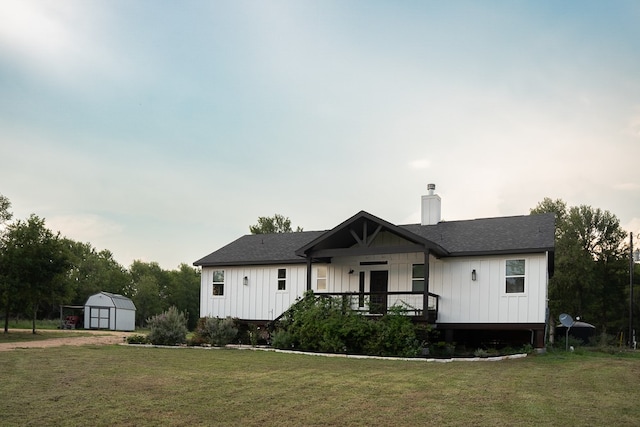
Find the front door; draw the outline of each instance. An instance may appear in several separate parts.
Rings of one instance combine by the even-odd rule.
[[[386,314],[387,308],[388,275],[388,271],[370,271],[370,290],[371,294],[370,299],[370,314]]]

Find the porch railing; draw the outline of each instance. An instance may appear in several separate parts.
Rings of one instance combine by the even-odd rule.
[[[349,306],[354,310],[370,316],[375,316],[385,314],[390,308],[395,306],[401,309],[407,315],[417,318],[425,319],[429,323],[434,323],[437,321],[439,305],[439,295],[432,293],[428,293],[428,305],[426,313],[424,309],[424,293],[419,291],[398,291],[376,292],[321,292],[315,291],[316,297],[338,297],[347,298]]]

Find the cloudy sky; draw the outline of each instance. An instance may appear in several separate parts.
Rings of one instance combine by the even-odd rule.
[[[419,223],[420,199],[428,183],[436,183],[445,220],[527,214],[543,197],[560,198],[570,205],[585,204],[614,213],[628,232],[640,233],[640,2],[628,1],[285,1],[3,0],[0,4],[0,193],[10,198],[15,218],[24,219],[32,213],[45,218],[48,228],[112,253],[127,268],[133,260],[155,261],[168,270],[192,262],[246,233],[259,217],[281,213],[306,230],[329,229],[363,209],[394,224]]]

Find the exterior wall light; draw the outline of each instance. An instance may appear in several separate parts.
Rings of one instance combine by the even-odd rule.
[[[472,281],[476,281],[477,279],[477,274],[475,269],[473,269],[471,273],[471,277]]]
[[[249,282],[249,280],[247,276],[244,276],[243,281],[243,285],[248,286]]]

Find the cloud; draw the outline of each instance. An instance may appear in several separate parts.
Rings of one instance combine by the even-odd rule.
[[[640,183],[637,183],[627,182],[625,183],[621,183],[613,185],[613,189],[621,191],[636,191],[640,190]]]
[[[126,62],[121,58],[117,58],[112,49],[106,41],[109,15],[97,2],[64,1],[52,2],[33,0],[5,0],[0,5],[0,56],[9,56],[15,64],[37,77],[72,87],[77,86],[82,76],[91,82],[96,78],[108,75],[121,75]]]
[[[640,108],[636,108],[635,112],[629,120],[628,124],[627,131],[626,133],[638,138],[640,138]]]
[[[48,228],[55,232],[59,231],[64,236],[77,241],[94,243],[121,233],[124,228],[122,225],[95,214],[79,214],[75,215],[59,215],[46,218],[46,223]]]
[[[640,219],[639,217],[635,217],[623,224],[623,229],[627,230],[633,233],[634,233],[634,247],[640,247],[639,240],[640,242]]]
[[[426,159],[417,159],[410,162],[409,161],[409,166],[413,169],[428,169],[431,165],[431,164],[430,160]]]

